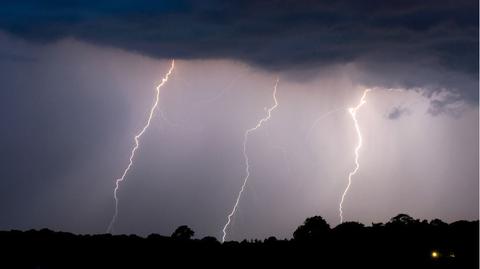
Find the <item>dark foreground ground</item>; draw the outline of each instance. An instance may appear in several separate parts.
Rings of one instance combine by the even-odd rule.
[[[479,222],[460,221],[448,224],[436,219],[430,222],[415,220],[406,215],[399,215],[386,224],[373,224],[367,227],[355,222],[344,223],[332,229],[321,217],[311,217],[293,233],[293,239],[285,240],[278,240],[272,237],[264,240],[219,243],[214,237],[206,237],[202,239],[188,239],[194,234],[188,227],[182,226],[170,237],[153,234],[145,238],[132,235],[77,235],[44,229],[39,231],[0,231],[0,268],[175,268],[187,266],[197,268],[230,268],[235,267],[254,268],[258,267],[275,268],[364,268],[479,268]]]

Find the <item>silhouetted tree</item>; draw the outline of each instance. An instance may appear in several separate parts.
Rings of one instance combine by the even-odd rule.
[[[444,228],[448,227],[448,224],[439,219],[434,219],[430,221],[430,225],[436,227],[440,228]]]
[[[398,215],[392,218],[391,217],[390,223],[393,224],[403,225],[407,226],[416,223],[414,222],[418,222],[415,219],[410,216],[406,214],[398,214]]]
[[[204,243],[211,245],[217,245],[221,243],[217,240],[218,239],[212,236],[207,236],[203,238],[200,240]]]
[[[326,268],[411,268],[434,269],[479,268],[479,221],[457,221],[447,225],[440,220],[420,221],[401,213],[385,225],[379,224],[365,227],[359,222],[345,222],[332,229],[321,217],[308,218],[295,232],[294,239],[306,241],[280,240],[270,237],[262,241],[254,239],[221,243],[214,237],[208,236],[200,240],[178,240],[192,238],[194,232],[187,226],[181,226],[176,229],[171,238],[156,234],[152,234],[145,238],[134,235],[114,235],[110,234],[78,235],[62,232],[56,232],[46,229],[24,231],[0,231],[0,241],[3,247],[1,251],[1,264],[12,264],[11,268],[111,268],[160,268],[169,266],[169,262],[173,262],[176,267],[204,267],[209,268],[226,267],[221,258],[245,266],[264,265],[269,268],[279,268],[283,267],[302,268],[318,267]]]
[[[338,232],[343,233],[357,233],[361,231],[364,227],[364,224],[358,222],[354,222],[352,221],[350,222],[344,222],[336,226],[333,230],[338,233]]]
[[[183,226],[180,226],[175,230],[171,236],[171,237],[176,239],[187,240],[192,238],[195,232],[186,225],[181,225]]]
[[[264,243],[267,243],[272,244],[277,242],[278,241],[276,237],[272,236],[271,236],[264,240]]]
[[[153,233],[149,235],[148,235],[147,239],[152,240],[157,240],[162,238],[162,236],[158,234],[154,233]]]
[[[293,234],[293,238],[300,241],[305,240],[318,240],[328,234],[330,227],[328,223],[320,216],[316,216],[305,219],[304,224],[298,227]]]

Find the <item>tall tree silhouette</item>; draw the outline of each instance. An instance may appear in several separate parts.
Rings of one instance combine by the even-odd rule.
[[[186,225],[181,225],[183,226],[180,226],[175,230],[171,236],[172,238],[184,240],[188,240],[192,238],[195,232]]]
[[[303,225],[298,227],[293,234],[293,238],[300,241],[309,240],[318,240],[326,236],[330,230],[329,224],[320,216],[315,216],[306,219]]]

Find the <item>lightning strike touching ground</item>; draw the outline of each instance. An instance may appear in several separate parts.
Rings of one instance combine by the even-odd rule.
[[[247,152],[247,143],[249,135],[254,131],[261,127],[263,123],[267,121],[271,118],[271,114],[274,109],[278,106],[278,102],[276,98],[277,87],[279,82],[279,77],[276,81],[274,86],[273,95],[274,105],[265,111],[268,113],[265,117],[258,121],[258,122],[254,127],[249,129],[244,133],[243,148],[243,154],[245,162],[246,168],[245,167],[246,174],[241,188],[238,194],[233,208],[231,212],[228,216],[227,221],[223,228],[222,244],[225,240],[227,233],[226,231],[231,221],[232,216],[235,214],[242,194],[244,190],[250,175],[249,164],[249,160]]]
[[[354,124],[358,139],[357,145],[354,152],[355,152],[355,166],[354,170],[349,173],[348,178],[348,183],[342,195],[340,204],[339,205],[340,223],[343,223],[343,205],[344,199],[350,187],[352,178],[357,172],[360,166],[359,163],[359,150],[361,149],[362,145],[362,137],[358,122],[356,115],[357,112],[366,102],[365,98],[370,89],[366,89],[363,94],[358,105],[356,107],[350,108],[349,107],[349,111],[354,122]]]
[[[120,182],[124,181],[127,174],[133,164],[133,159],[138,148],[140,144],[140,139],[142,135],[143,135],[150,125],[152,118],[157,108],[159,100],[160,90],[168,80],[174,68],[174,60],[172,60],[171,65],[167,73],[162,79],[161,83],[156,87],[156,94],[154,103],[150,110],[147,122],[138,134],[134,136],[135,146],[132,148],[129,159],[129,162],[127,166],[124,170],[122,175],[120,178],[116,179],[114,193],[115,207],[115,211],[111,221],[107,229],[107,233],[112,232],[113,227],[116,221],[118,214],[118,203],[117,190],[118,192]]]

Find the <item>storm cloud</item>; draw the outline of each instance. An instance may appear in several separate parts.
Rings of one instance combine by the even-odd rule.
[[[400,106],[396,106],[390,111],[387,117],[392,120],[398,119],[404,115],[409,113],[409,110]]]
[[[478,103],[478,1],[471,0],[453,1],[448,0],[406,1],[353,1],[349,0],[333,1],[326,0],[320,1],[158,1],[103,1],[99,3],[79,1],[52,1],[4,1],[0,14],[0,29],[29,40],[45,42],[71,37],[98,44],[120,48],[158,58],[203,59],[229,59],[238,60],[273,71],[281,72],[304,73],[327,66],[353,64],[365,74],[358,82],[367,86],[422,88],[427,95],[446,89],[470,103]]]

